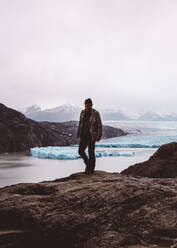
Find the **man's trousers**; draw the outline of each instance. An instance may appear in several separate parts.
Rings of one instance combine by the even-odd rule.
[[[85,165],[86,163],[86,168],[85,172],[92,173],[94,172],[95,166],[95,152],[94,154],[95,146],[95,141],[92,141],[91,137],[81,137],[80,140],[78,152],[80,156],[81,156],[84,161]],[[88,145],[88,149],[89,159],[87,156],[85,152],[85,150],[87,147]]]

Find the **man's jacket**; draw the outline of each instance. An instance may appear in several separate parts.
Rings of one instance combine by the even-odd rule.
[[[93,141],[99,141],[102,135],[102,123],[99,112],[93,108],[91,110],[90,120],[89,118],[90,126],[90,130],[91,136]],[[81,111],[80,116],[78,128],[77,133],[77,138],[81,138],[81,136],[83,128],[84,122],[84,115],[86,110],[85,109]]]

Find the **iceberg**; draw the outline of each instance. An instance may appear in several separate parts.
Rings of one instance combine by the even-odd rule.
[[[79,159],[80,157],[80,155],[78,153],[78,147],[76,146],[67,146],[53,147],[49,146],[47,147],[39,147],[31,148],[30,150],[30,154],[34,157],[42,158],[66,160],[67,159]],[[135,154],[135,152],[122,152],[114,150],[104,150],[102,151],[95,151],[95,156],[98,157],[119,156],[134,156]],[[88,147],[85,151],[88,157]]]

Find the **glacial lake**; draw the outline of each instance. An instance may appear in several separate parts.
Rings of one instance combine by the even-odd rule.
[[[109,172],[120,172],[131,165],[145,161],[157,150],[160,145],[171,142],[177,142],[177,122],[175,121],[122,121],[107,121],[102,124],[120,128],[130,133],[125,136],[106,139],[96,143],[95,151],[109,154],[109,151],[115,150],[121,154],[125,152],[128,153],[134,153],[134,156],[102,156],[96,158],[96,170],[103,170]],[[0,154],[0,187],[8,186],[13,184],[22,183],[29,183],[54,180],[58,178],[65,177],[78,172],[83,172],[85,168],[85,164],[81,158],[73,159],[55,159],[55,154],[51,154],[53,158],[46,158],[34,157],[30,155],[26,155],[25,153],[13,153],[9,154]],[[61,153],[65,153],[64,149]],[[51,150],[49,150],[50,154]]]
[[[0,187],[8,186],[19,183],[29,183],[45,181],[54,180],[60,178],[65,177],[77,172],[83,172],[85,168],[85,165],[82,159],[65,160],[49,159],[45,159],[33,157],[24,153],[13,153],[9,154],[0,154]],[[133,164],[147,160],[150,156],[157,149],[118,149],[120,151],[124,151],[128,152],[135,151],[135,156],[126,157],[124,156],[106,157],[102,157],[96,158],[96,170],[103,170],[109,172],[120,172],[124,169]]]

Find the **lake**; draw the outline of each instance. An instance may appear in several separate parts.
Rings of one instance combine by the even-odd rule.
[[[96,143],[95,151],[105,153],[110,155],[98,157],[96,159],[96,170],[103,170],[109,172],[119,172],[131,165],[147,160],[157,149],[160,145],[174,141],[177,141],[177,122],[154,122],[132,121],[106,121],[108,122],[103,122],[103,124],[121,128],[131,134],[125,136],[106,139]],[[13,184],[22,183],[29,183],[46,181],[68,176],[73,173],[84,171],[85,167],[83,160],[79,158],[75,159],[64,159],[57,159],[34,157],[25,153],[13,153],[9,154],[0,154],[0,187],[8,186]],[[134,156],[114,156],[108,151],[115,151],[115,150],[121,154],[124,153],[134,153]],[[60,153],[65,151],[60,147]],[[73,152],[73,146],[68,148],[72,148]]]

